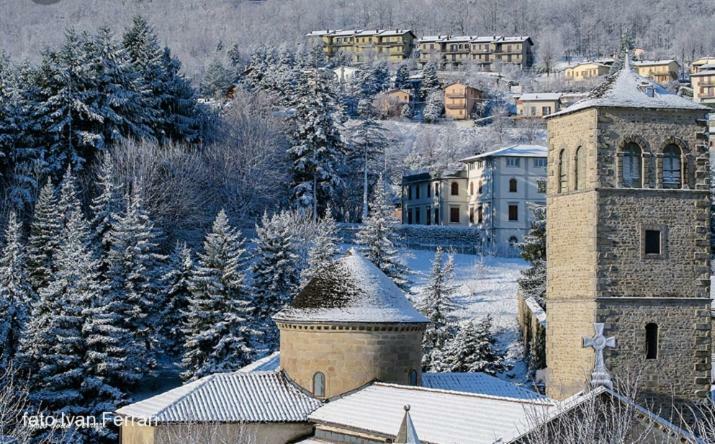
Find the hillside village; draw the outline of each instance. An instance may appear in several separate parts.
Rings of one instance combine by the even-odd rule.
[[[715,48],[670,53],[632,28],[620,28],[607,50],[569,51],[546,34],[528,36],[525,28],[430,27],[424,34],[405,24],[303,29],[278,45],[220,41],[200,73],[191,75],[151,21],[135,14],[124,28],[67,29],[63,39],[32,58],[0,53],[0,442],[35,443],[378,443],[715,442],[715,308],[711,287],[715,224],[712,190],[712,155],[715,139]]]

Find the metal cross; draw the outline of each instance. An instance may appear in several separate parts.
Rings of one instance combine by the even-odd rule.
[[[611,377],[605,365],[603,351],[607,348],[616,348],[616,341],[615,337],[610,337],[606,338],[603,334],[604,327],[604,323],[594,323],[595,335],[592,337],[583,337],[583,347],[592,347],[595,351],[595,362],[594,369],[592,373],[591,383],[592,387],[605,386],[611,389],[613,388]]]

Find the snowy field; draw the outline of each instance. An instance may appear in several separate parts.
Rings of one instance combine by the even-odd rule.
[[[523,259],[455,254],[455,282],[459,287],[455,301],[461,308],[453,314],[461,321],[470,320],[479,320],[488,313],[492,315],[499,345],[503,349],[508,350],[508,356],[514,368],[501,377],[521,382],[525,380],[526,368],[522,358],[522,347],[518,340],[516,291],[520,271],[528,266]],[[414,273],[413,298],[418,302],[420,295],[420,291],[429,279],[434,251],[405,249],[401,251],[404,261]]]

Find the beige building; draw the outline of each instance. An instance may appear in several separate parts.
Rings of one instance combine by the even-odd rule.
[[[638,371],[641,400],[650,402],[666,416],[672,403],[702,400],[710,390],[711,329],[710,322],[710,220],[709,163],[704,124],[708,108],[676,95],[667,94],[651,82],[634,73],[627,59],[621,72],[593,91],[589,98],[548,117],[547,258],[547,321],[546,354],[548,371],[547,394],[561,400],[584,389],[594,366],[594,349],[582,347],[582,337],[594,337],[594,323],[603,323],[606,337],[615,337],[615,347],[605,349],[605,365],[616,376]]]
[[[479,90],[463,83],[455,82],[445,87],[444,96],[445,116],[450,119],[457,120],[465,120],[470,119],[476,105],[482,98],[482,92]]]
[[[398,63],[410,57],[413,50],[415,35],[411,30],[394,29],[388,30],[378,29],[376,30],[328,30],[314,31],[306,35],[308,38],[319,41],[323,46],[325,54],[329,57],[342,53],[350,56],[352,63],[358,64],[378,59]]]
[[[662,85],[666,85],[673,81],[679,80],[680,72],[680,65],[674,60],[661,60],[657,61],[642,61],[632,62],[633,65],[637,73],[642,76],[650,79]]]
[[[468,225],[467,200],[467,179],[465,170],[447,172],[438,175],[427,172],[405,175],[402,179],[402,224],[441,225]]]
[[[575,81],[580,81],[600,77],[608,74],[611,66],[597,62],[586,62],[584,63],[580,63],[576,65],[568,67],[564,70],[564,76],[566,80]]]
[[[523,69],[529,69],[533,64],[533,42],[529,36],[465,36],[435,35],[420,38],[417,42],[419,53],[418,61],[422,66],[431,61],[436,62],[441,69],[461,69],[467,66],[473,66],[485,71],[493,71],[496,64],[518,65]]]
[[[410,104],[412,99],[412,95],[411,91],[404,89],[393,89],[377,95],[374,100],[374,105],[381,115],[387,117],[393,117],[400,116],[403,107]]]
[[[698,71],[690,75],[694,101],[700,103],[715,107],[715,62],[712,64],[701,65],[698,69]]]
[[[692,73],[696,73],[705,65],[715,65],[715,57],[702,57],[692,62],[690,71],[692,75]]]
[[[467,173],[468,213],[469,224],[479,227],[484,234],[482,242],[487,251],[496,254],[509,256],[516,253],[517,244],[523,241],[531,226],[531,215],[535,206],[544,206],[546,202],[546,176],[547,154],[546,147],[538,145],[514,145],[461,160],[465,165]]]
[[[559,111],[561,106],[561,93],[527,93],[519,96],[516,102],[517,116],[519,118],[525,118],[542,117]]]

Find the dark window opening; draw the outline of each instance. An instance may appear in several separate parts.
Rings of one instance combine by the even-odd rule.
[[[661,254],[661,232],[658,230],[645,230],[645,254],[650,254],[657,255]]]
[[[509,192],[513,192],[511,193],[517,192],[517,180],[513,178],[509,180]]]
[[[439,184],[437,183],[435,183],[434,188],[434,193],[435,197],[439,197]]]
[[[436,208],[434,210],[434,221],[435,225],[439,225],[440,221],[439,216],[439,210],[440,209]]]
[[[478,207],[477,216],[477,220],[480,225],[483,221],[483,207],[481,206]]]
[[[412,224],[413,222],[413,218],[412,209],[408,209],[407,212],[407,224]]]
[[[657,359],[658,347],[658,328],[657,324],[651,323],[646,325],[646,359]]]
[[[417,371],[413,369],[412,368],[409,372],[409,384],[415,386],[417,385],[418,381],[417,375]]]
[[[420,208],[415,208],[415,222],[416,224],[420,224],[421,222],[421,215]]]
[[[469,212],[469,220],[472,225],[474,222],[474,213],[475,215],[474,208],[472,207],[470,207]]]
[[[425,209],[425,220],[427,225],[431,225],[431,216],[430,218],[431,211],[429,207],[428,207],[426,208]]]
[[[450,222],[453,223],[459,223],[460,221],[460,209],[457,207],[454,207],[450,208]]]
[[[451,185],[451,195],[456,196],[460,195],[459,194],[459,187],[458,183],[454,182]]]
[[[509,205],[508,210],[508,220],[511,221],[518,221],[518,205]]]
[[[415,197],[416,199],[420,199],[420,185],[416,185],[415,190]]]

